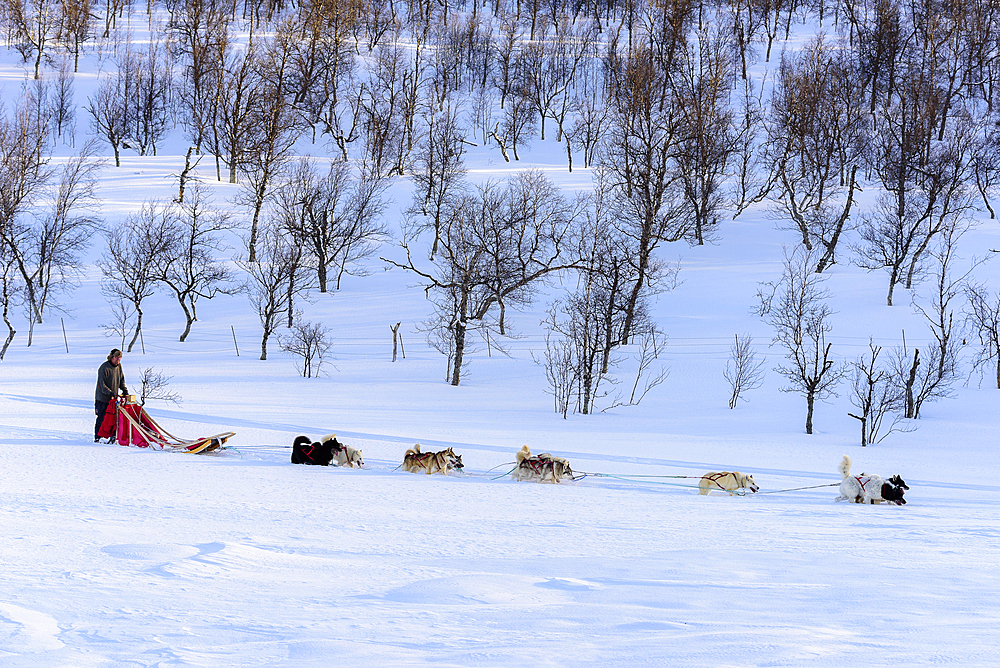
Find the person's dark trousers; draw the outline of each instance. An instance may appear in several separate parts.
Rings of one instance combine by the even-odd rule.
[[[95,409],[97,417],[94,429],[94,433],[95,443],[99,438],[98,434],[106,412],[108,405],[111,401],[99,401],[95,400]]]

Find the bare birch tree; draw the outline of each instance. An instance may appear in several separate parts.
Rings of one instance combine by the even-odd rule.
[[[295,37],[284,24],[274,39],[265,43],[262,56],[257,63],[260,70],[260,83],[251,112],[251,127],[256,135],[249,140],[252,150],[248,151],[239,165],[244,189],[239,200],[251,208],[252,214],[248,243],[249,261],[256,262],[256,244],[260,215],[266,201],[271,197],[273,183],[289,159],[292,148],[304,129],[303,122],[291,103],[292,71],[292,59]]]
[[[99,169],[104,165],[94,158],[96,143],[90,142],[76,155],[71,157],[56,174],[58,182],[55,186],[50,210],[36,220],[27,239],[30,262],[34,269],[30,279],[34,286],[33,292],[38,323],[46,310],[56,305],[52,301],[57,294],[73,287],[75,278],[82,271],[83,257],[91,238],[97,231],[100,220],[97,212],[99,203],[96,193]]]
[[[120,166],[120,152],[132,132],[135,110],[134,103],[137,95],[136,86],[138,61],[131,52],[126,52],[119,61],[117,71],[107,75],[101,79],[94,94],[88,98],[86,109],[91,117],[91,126],[93,133],[109,143],[114,153],[116,167]]]
[[[807,405],[805,428],[806,434],[812,434],[815,402],[836,395],[835,390],[847,370],[831,356],[832,344],[825,339],[832,326],[829,321],[832,312],[826,302],[829,294],[823,286],[821,277],[814,272],[816,256],[800,248],[790,253],[786,253],[782,277],[776,282],[764,283],[758,294],[760,301],[758,312],[775,331],[773,342],[785,349],[787,363],[774,368],[789,382],[781,391],[798,393],[805,397]]]
[[[122,222],[106,231],[107,249],[97,263],[102,273],[101,290],[111,303],[118,301],[129,303],[136,312],[136,322],[132,337],[128,343],[126,352],[131,352],[142,331],[144,315],[142,304],[145,299],[155,294],[157,279],[156,269],[166,264],[165,254],[176,248],[177,243],[173,236],[177,233],[173,220],[174,212],[168,207],[152,201],[144,204],[139,212],[130,215]]]
[[[365,269],[360,262],[375,253],[378,246],[389,234],[380,219],[384,206],[382,195],[386,184],[382,180],[354,176],[349,163],[335,162],[324,176],[319,174],[313,161],[304,158],[292,166],[285,182],[276,190],[277,205],[282,222],[296,240],[304,245],[313,261],[321,294],[327,292],[331,272],[336,272],[335,288],[339,289],[342,276],[352,273],[364,273]]]
[[[273,224],[263,227],[259,239],[259,252],[255,260],[240,261],[239,266],[248,274],[243,289],[258,315],[262,327],[261,350],[260,360],[267,360],[267,347],[269,339],[278,329],[283,319],[294,309],[293,298],[297,290],[309,285],[307,280],[299,275],[304,271],[302,250],[295,242]]]
[[[943,141],[936,141],[935,129],[940,121],[941,102],[937,88],[920,73],[915,73],[896,88],[896,96],[880,107],[876,119],[876,140],[871,150],[872,167],[884,189],[872,214],[865,217],[860,229],[861,242],[856,248],[856,263],[869,270],[883,269],[889,274],[887,305],[892,306],[896,284],[910,289],[924,271],[926,257],[936,237],[954,228],[973,206],[972,185],[976,156],[984,147],[975,119],[964,110],[955,108]]]
[[[663,243],[693,238],[693,221],[684,214],[683,187],[674,160],[682,125],[682,115],[674,113],[674,96],[671,78],[684,45],[683,32],[677,34],[669,33],[660,39],[676,37],[677,41],[655,44],[656,49],[636,46],[624,59],[611,54],[614,75],[608,95],[611,107],[610,122],[602,159],[613,194],[615,215],[620,229],[636,241],[632,262],[637,275],[628,298],[620,342],[626,343],[632,332],[638,306],[655,262],[654,251]],[[664,19],[664,25],[680,31],[682,27]],[[683,14],[674,18],[682,25],[686,22]]]
[[[196,184],[190,188],[184,203],[179,205],[167,220],[170,227],[167,237],[170,241],[170,246],[158,259],[155,269],[155,279],[175,297],[185,317],[185,328],[179,338],[179,342],[184,342],[189,334],[193,323],[197,320],[197,302],[201,299],[211,299],[218,294],[231,294],[237,291],[237,287],[233,285],[231,272],[216,255],[225,248],[218,233],[231,228],[228,215],[210,205],[207,194],[201,185]]]
[[[450,383],[456,386],[460,383],[469,332],[493,319],[500,333],[506,333],[505,308],[523,306],[531,302],[538,283],[555,272],[578,266],[572,252],[575,219],[572,208],[551,182],[541,172],[529,171],[511,176],[504,185],[488,183],[450,205],[443,220],[438,254],[430,268],[417,266],[411,249],[419,230],[411,230],[401,244],[406,253],[406,261],[383,260],[419,276],[438,313],[436,329],[448,342]]]
[[[915,350],[914,364],[910,372],[904,376],[906,366],[903,358],[897,362],[897,383],[902,383],[912,396],[905,417],[919,419],[922,404],[951,396],[959,374],[963,321],[954,317],[959,313],[955,302],[965,293],[965,282],[969,274],[981,260],[972,262],[970,268],[960,276],[954,276],[953,265],[956,259],[956,243],[963,231],[960,227],[946,230],[932,256],[935,264],[929,298],[912,300],[916,312],[923,316],[932,337],[918,368]]]
[[[13,33],[15,47],[19,50],[25,62],[34,57],[34,79],[40,79],[40,68],[43,60],[49,58],[49,50],[56,42],[62,27],[62,4],[56,0],[4,0],[1,16],[5,17],[9,24],[6,28]]]
[[[439,240],[442,218],[446,209],[465,189],[463,178],[466,172],[462,159],[465,149],[457,113],[449,104],[441,112],[432,107],[426,114],[427,132],[417,146],[412,175],[415,186],[413,203],[408,211],[410,215],[422,215],[435,234],[430,253],[431,260],[436,253]]]
[[[790,221],[807,251],[819,244],[825,251],[817,260],[816,272],[820,272],[835,261],[837,245],[850,217],[858,184],[856,178],[864,145],[864,115],[860,87],[850,64],[833,50],[821,35],[808,43],[799,56],[782,57],[778,80],[772,95],[771,112],[767,122],[768,137],[766,159],[770,167],[767,191],[781,217]]]
[[[6,247],[8,259],[13,262],[20,278],[25,302],[31,314],[29,320],[32,324],[42,316],[34,279],[35,267],[31,261],[32,221],[27,218],[36,201],[43,197],[45,188],[54,174],[47,166],[49,155],[48,142],[49,126],[47,117],[39,118],[32,106],[28,95],[20,97],[17,104],[9,115],[0,103],[0,243]]]

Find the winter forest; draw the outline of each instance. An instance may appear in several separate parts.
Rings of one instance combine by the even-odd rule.
[[[634,403],[663,379],[654,364],[667,338],[649,306],[677,283],[680,266],[665,259],[676,246],[725,245],[731,222],[753,206],[788,231],[784,274],[760,285],[758,311],[781,346],[783,386],[807,400],[806,431],[811,433],[813,405],[843,383],[850,384],[864,441],[876,441],[969,374],[962,362],[1000,382],[1000,299],[973,271],[992,251],[984,247],[958,265],[956,245],[984,211],[991,218],[1000,165],[995,86],[1000,66],[1000,10],[992,2],[802,2],[775,0],[641,2],[320,0],[300,3],[184,0],[141,5],[120,0],[3,0],[5,46],[22,58],[28,75],[16,96],[6,89],[0,137],[0,259],[6,348],[62,308],[96,245],[108,320],[132,351],[144,326],[144,300],[157,292],[170,295],[184,315],[182,342],[215,295],[244,293],[260,321],[260,360],[276,339],[311,376],[329,346],[325,324],[303,318],[303,296],[339,290],[344,275],[363,276],[384,264],[411,273],[433,307],[421,331],[446,360],[448,382],[461,383],[472,339],[503,349],[510,313],[532,302],[555,277],[570,288],[546,306],[544,348],[534,353],[559,413],[595,411],[626,345],[636,346],[640,378],[626,403]],[[825,274],[836,264],[853,264],[881,277],[887,306],[910,309],[897,288],[921,291],[914,303],[925,322],[927,346],[883,350],[875,344],[854,360],[832,351]],[[170,137],[189,145],[170,201],[151,199],[121,221],[104,221],[96,183],[126,153],[155,156]],[[515,165],[526,148],[539,143],[563,152],[566,170],[588,169],[593,186],[584,193],[566,194],[541,170],[525,168],[501,180],[470,180],[465,154],[484,149]],[[733,407],[764,373],[751,336],[736,334],[727,371]],[[213,199],[210,180],[192,178],[198,164],[209,166],[217,181],[239,185],[232,202]],[[388,217],[388,192],[404,178],[411,185],[405,197]],[[799,35],[794,49],[784,48],[794,29]],[[54,152],[72,156],[56,167]]]

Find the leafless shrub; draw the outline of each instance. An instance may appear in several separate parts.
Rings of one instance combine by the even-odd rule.
[[[669,375],[669,369],[661,364],[657,373],[643,381],[643,377],[650,368],[660,357],[667,343],[666,337],[654,327],[650,327],[636,333],[639,343],[639,352],[636,376],[629,399],[625,401],[621,396],[613,401],[611,405],[601,411],[603,412],[621,406],[632,406],[639,405],[648,392],[665,381]],[[643,390],[639,393],[639,386],[642,381]]]
[[[579,365],[576,357],[574,343],[565,337],[555,337],[551,331],[546,334],[545,343],[547,348],[538,356],[532,353],[533,361],[544,368],[548,385],[547,392],[553,396],[555,413],[561,413],[565,420],[575,395],[579,373]]]
[[[109,321],[101,326],[106,335],[122,342],[122,348],[124,348],[124,342],[127,335],[130,330],[129,322],[136,313],[133,304],[124,298],[119,298],[111,302],[110,308]]]
[[[170,376],[166,376],[152,367],[140,369],[140,405],[144,406],[147,400],[152,399],[166,401],[176,404],[181,403],[182,399],[178,393],[168,390],[169,382],[174,377]]]
[[[981,284],[971,284],[966,287],[967,308],[966,321],[978,339],[979,344],[973,360],[973,372],[977,371],[984,376],[990,366],[995,373],[996,386],[1000,390],[1000,295],[990,293],[986,286]]]
[[[849,416],[861,421],[861,447],[879,442],[895,431],[911,431],[915,428],[900,426],[903,415],[900,411],[904,404],[902,391],[898,383],[894,383],[892,368],[882,366],[878,360],[882,348],[869,341],[870,352],[867,356],[863,355],[852,363],[852,384],[851,403],[859,409],[860,415],[849,412]]]
[[[323,363],[332,345],[332,341],[328,337],[330,330],[319,323],[313,323],[299,319],[294,323],[290,333],[278,336],[279,344],[282,350],[301,358],[299,369],[302,376],[307,378],[318,377]]]
[[[734,409],[741,398],[745,400],[744,393],[757,389],[762,385],[765,374],[763,367],[766,359],[757,359],[753,344],[753,337],[747,333],[741,337],[737,334],[730,350],[730,358],[723,373],[724,377],[730,385],[732,391],[729,401],[729,408]]]
[[[928,298],[913,299],[914,310],[924,317],[933,340],[926,348],[923,358],[918,357],[919,351],[915,350],[912,366],[907,363],[907,355],[904,351],[895,355],[896,380],[905,390],[905,417],[918,419],[923,403],[952,396],[954,385],[959,377],[962,321],[955,322],[956,309],[954,301],[962,295],[968,274],[983,260],[973,260],[969,270],[957,278],[953,273],[952,268],[955,258],[955,243],[962,233],[962,228],[951,227],[941,232],[940,245],[929,255],[936,265],[933,271],[933,285]]]

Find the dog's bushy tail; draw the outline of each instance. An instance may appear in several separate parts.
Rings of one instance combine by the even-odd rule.
[[[517,462],[519,464],[526,459],[531,457],[531,452],[527,445],[523,445],[516,455]]]
[[[408,449],[405,454],[404,458],[416,455],[421,454],[421,447],[418,442],[412,449]]]
[[[838,467],[843,479],[846,479],[850,474],[851,463],[852,465],[851,459],[848,455],[844,455]]]

